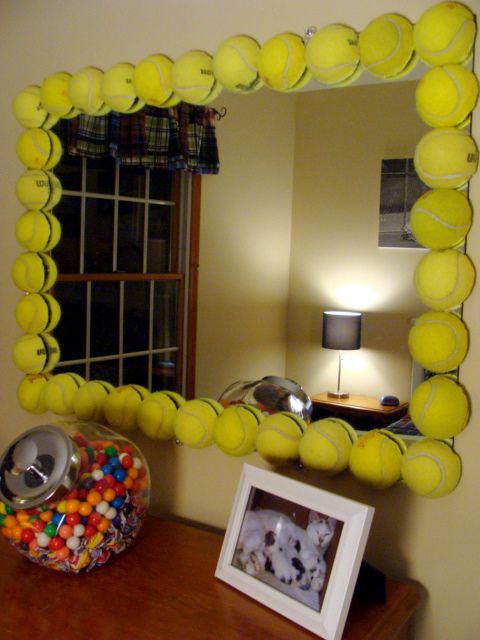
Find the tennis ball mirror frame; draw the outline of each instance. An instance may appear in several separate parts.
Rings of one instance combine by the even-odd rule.
[[[308,31],[305,37],[289,33],[275,35],[261,46],[250,36],[236,36],[222,42],[214,55],[192,50],[174,61],[165,55],[150,56],[135,66],[122,63],[104,72],[93,68],[72,74],[60,71],[25,89],[14,100],[14,114],[23,128],[16,150],[27,171],[16,182],[17,199],[28,210],[17,225],[17,240],[22,234],[21,227],[48,225],[53,229],[52,242],[21,254],[11,268],[15,285],[26,294],[18,304],[49,303],[53,319],[60,316],[58,304],[47,292],[56,280],[56,266],[48,253],[60,236],[59,223],[51,212],[61,198],[61,185],[52,171],[63,153],[55,135],[48,131],[58,118],[72,118],[78,114],[103,115],[111,109],[129,114],[147,105],[165,108],[183,101],[203,106],[211,102],[223,89],[246,95],[263,87],[291,93],[307,85],[312,78],[329,87],[349,85],[364,72],[388,81],[407,75],[421,59],[429,68],[416,90],[417,112],[432,129],[419,141],[415,153],[415,168],[429,190],[413,205],[412,226],[418,241],[429,250],[415,271],[415,289],[429,310],[415,320],[409,335],[409,349],[414,360],[434,375],[416,388],[411,401],[412,419],[424,437],[408,447],[402,439],[380,429],[360,436],[337,421],[309,424],[280,414],[278,425],[274,414],[265,419],[257,412],[249,413],[249,426],[232,406],[231,418],[216,400],[189,400],[191,411],[185,411],[186,401],[177,394],[167,391],[138,395],[138,385],[113,388],[108,382],[91,389],[91,416],[75,412],[75,397],[87,390],[88,383],[76,374],[52,374],[60,349],[50,332],[55,322],[26,331],[14,344],[14,361],[27,376],[20,384],[18,396],[22,407],[36,414],[52,409],[47,398],[61,394],[71,399],[65,413],[87,419],[107,418],[108,424],[122,432],[140,427],[146,434],[164,440],[176,437],[180,442],[198,448],[216,443],[225,454],[246,455],[256,450],[270,463],[301,462],[307,467],[333,474],[349,469],[365,485],[384,489],[402,480],[417,495],[440,497],[454,490],[461,476],[461,462],[451,440],[468,425],[469,397],[458,381],[458,368],[468,352],[468,330],[461,317],[462,305],[474,286],[474,269],[463,248],[472,212],[464,191],[478,167],[478,149],[467,128],[478,96],[478,81],[465,65],[471,59],[476,32],[475,17],[467,5],[456,2],[440,2],[425,11],[415,25],[399,14],[382,14],[359,32],[345,25],[332,25]],[[251,437],[249,446],[226,447],[215,441],[215,423],[222,413],[220,434],[239,425]],[[130,390],[134,421],[109,419],[108,406]],[[158,406],[158,429],[143,428],[139,417],[147,402]],[[200,439],[191,439],[186,417],[196,413],[204,431]],[[283,432],[290,442],[288,453],[282,455],[271,434]],[[339,455],[323,455],[332,442]],[[389,457],[387,474],[381,465],[385,451]],[[196,72],[202,82],[191,83]],[[214,418],[205,417],[213,407]],[[126,88],[135,94],[126,98]]]

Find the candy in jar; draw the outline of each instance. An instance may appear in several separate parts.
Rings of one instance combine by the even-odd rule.
[[[123,436],[95,423],[74,421],[38,426],[23,433],[11,443],[0,459],[0,526],[2,533],[18,551],[33,561],[52,569],[75,573],[102,565],[114,554],[118,554],[127,549],[138,534],[149,504],[150,478],[147,463],[139,448]]]

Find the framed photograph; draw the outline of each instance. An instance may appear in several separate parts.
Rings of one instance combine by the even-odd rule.
[[[316,634],[325,640],[337,640],[341,638],[357,578],[374,512],[373,508],[272,472],[245,464],[243,469],[216,570],[215,576]]]

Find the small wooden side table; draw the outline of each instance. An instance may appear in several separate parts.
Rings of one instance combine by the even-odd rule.
[[[223,539],[219,534],[175,522],[148,517],[132,549],[86,574],[68,575],[41,567],[24,558],[4,540],[0,538],[0,600],[2,604],[1,627],[3,636],[41,640],[56,638],[110,640],[132,638],[140,640],[210,640],[215,637],[233,640],[257,640],[262,637],[280,640],[313,640],[316,636],[214,577],[215,570]],[[416,585],[386,579],[387,604],[352,604],[345,628],[343,640],[394,640],[403,629],[420,603],[420,595]]]
[[[351,395],[347,398],[337,398],[329,397],[327,392],[322,392],[311,397],[313,405],[313,419],[319,419],[331,416],[342,418],[349,422],[354,428],[365,430],[369,430],[388,426],[405,415],[408,410],[408,402],[403,401],[397,406],[383,406],[377,397],[360,395]]]

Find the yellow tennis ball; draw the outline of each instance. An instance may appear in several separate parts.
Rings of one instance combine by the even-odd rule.
[[[163,54],[153,54],[139,62],[135,67],[132,80],[134,89],[137,95],[145,104],[161,108],[167,103],[171,106],[170,102],[173,97],[173,90],[171,80],[171,70],[174,62],[167,56]]]
[[[48,410],[55,414],[64,416],[73,414],[74,410],[73,406],[75,397],[78,391],[85,382],[84,377],[72,372],[55,374],[47,383],[43,392],[43,399]]]
[[[405,453],[402,465],[402,476],[405,483],[411,491],[418,495],[431,498],[442,497],[452,492],[457,486],[460,480],[462,472],[462,465],[460,457],[449,444],[441,440],[425,439],[412,444]]]
[[[181,443],[194,448],[204,448],[213,444],[214,440],[213,434],[217,418],[222,413],[223,409],[222,405],[215,400],[208,398],[191,399],[185,403],[178,409],[174,419],[173,425],[175,436]]]
[[[306,48],[306,61],[308,69],[317,80],[328,85],[342,85],[353,81],[363,69],[360,65],[359,37],[356,31],[350,27],[340,24],[331,24],[314,33],[307,43]]]
[[[48,294],[33,293],[22,296],[15,307],[15,316],[18,326],[26,333],[36,334],[52,331],[57,325],[61,316],[61,309],[59,304],[54,297]]]
[[[17,156],[24,165],[30,169],[44,169],[49,170],[57,165],[62,155],[62,148],[61,143],[58,137],[55,133],[39,128],[31,128],[22,132],[18,139],[16,147]]]
[[[67,72],[61,71],[49,75],[44,80],[40,88],[40,98],[42,107],[48,112],[57,117],[68,119],[75,117],[79,114],[79,110],[74,107],[69,97],[68,88],[71,74]]]
[[[299,454],[301,462],[307,467],[332,474],[338,473],[348,468],[350,452],[353,444],[357,439],[357,435],[354,429],[345,421],[338,418],[331,417],[312,422],[306,429],[300,441]]]
[[[417,86],[415,96],[417,110],[422,119],[432,127],[454,127],[462,124],[469,116],[475,106],[478,97],[479,87],[477,78],[471,71],[458,64],[451,64],[432,68],[422,77]]]
[[[466,426],[470,417],[469,400],[463,387],[450,377],[438,375],[432,377],[418,385],[412,395],[409,407],[410,416],[417,429],[424,435],[431,438],[446,439],[458,435]]]
[[[104,101],[108,107],[115,111],[128,114],[136,112],[144,107],[144,103],[136,94],[133,84],[134,65],[130,63],[119,63],[114,65],[105,72],[102,79],[101,90]]]
[[[16,183],[16,196],[20,203],[28,210],[51,209],[58,204],[61,198],[62,192],[61,184],[57,177],[50,171],[29,169],[19,177]]]
[[[14,99],[12,107],[14,115],[18,123],[25,128],[41,127],[43,129],[49,129],[55,125],[58,121],[58,117],[52,115],[41,105],[40,92],[40,86],[34,85],[30,85],[18,93]]]
[[[252,37],[245,35],[239,35],[228,38],[221,43],[214,54],[213,59],[213,70],[216,78],[222,86],[228,90],[236,93],[245,94],[255,92],[263,86],[257,67],[257,60],[260,49],[259,43]]]
[[[81,69],[72,75],[69,80],[68,87],[68,95],[74,107],[83,113],[94,116],[106,115],[111,109],[105,103],[102,91],[103,70],[90,66]]]
[[[417,173],[422,181],[431,188],[448,188],[457,189],[466,184],[478,169],[478,150],[474,140],[465,130],[450,127],[435,129],[424,135],[416,146],[414,158],[414,163]]]
[[[220,83],[216,80],[213,69],[213,60],[211,55],[204,51],[200,50],[191,50],[179,57],[173,64],[171,71],[171,81],[173,89],[177,97],[188,103],[200,105],[209,100],[213,94],[218,95],[218,91],[221,87]]]
[[[51,371],[58,362],[60,355],[60,351],[58,343],[54,337],[46,333],[36,335],[24,334],[15,341],[13,348],[13,360],[18,369],[27,374],[36,374]]]
[[[435,373],[444,373],[455,370],[463,361],[468,349],[468,330],[462,320],[456,315],[450,312],[438,311],[430,311],[415,319],[413,326],[409,331],[408,342],[409,349],[413,358],[426,369]]]
[[[49,212],[38,210],[25,211],[16,222],[15,231],[16,239],[26,250],[35,252],[40,251],[49,251],[57,245],[61,236],[61,227],[57,218]]]
[[[447,249],[440,251],[430,251],[417,264],[414,275],[414,285],[417,294],[426,305],[436,310],[450,310],[462,304],[470,294],[473,288],[475,279],[475,270],[473,264],[467,255],[454,249]]]
[[[453,63],[461,63],[467,60],[471,55],[476,33],[475,16],[468,7],[458,2],[448,2],[438,3],[424,12],[414,26],[414,43],[416,51],[421,60],[430,65],[443,65]]]
[[[103,423],[105,418],[104,413],[104,406],[109,393],[114,389],[113,385],[107,382],[98,380],[92,380],[80,386],[73,399],[73,411],[79,420],[92,421],[98,423]]]
[[[175,436],[173,423],[178,409],[185,404],[185,399],[178,393],[166,390],[155,392],[149,395],[141,404],[138,411],[137,418],[138,427],[150,438],[161,440],[169,440]]]
[[[12,268],[12,278],[15,285],[21,290],[30,293],[41,293],[50,289],[56,281],[57,275],[57,268],[55,262],[48,254],[40,252],[36,253],[32,252],[27,252],[20,255],[14,262]]]
[[[232,404],[225,408],[216,421],[214,432],[214,440],[219,449],[226,454],[237,457],[248,455],[255,451],[258,428],[263,419],[263,414],[256,406],[248,404]]]
[[[353,444],[350,454],[349,464],[352,474],[363,483],[370,487],[377,489],[385,489],[394,485],[401,478],[401,471],[402,459],[406,449],[406,445],[401,438],[385,430],[375,429],[363,435]]]
[[[430,249],[446,249],[462,244],[471,226],[472,220],[472,207],[467,197],[463,192],[451,189],[434,189],[426,192],[415,202],[411,210],[410,217],[411,228],[417,242]]]
[[[22,380],[17,389],[17,399],[21,407],[32,414],[41,414],[47,411],[43,395],[46,384],[51,379],[52,375],[48,373],[40,373],[38,374],[32,374],[28,375]]]
[[[395,13],[389,13],[380,16],[371,21],[361,32],[359,38],[360,60],[366,70],[372,74],[381,78],[394,78],[409,72],[417,62],[413,45],[413,26],[407,18]]]
[[[149,391],[145,387],[134,384],[123,385],[112,390],[107,397],[104,404],[104,413],[108,423],[119,431],[124,432],[136,430],[137,424],[137,413],[142,401],[149,395]]]
[[[304,41],[299,35],[287,32],[276,35],[265,42],[258,53],[257,65],[260,76],[267,86],[277,91],[291,91],[299,88],[308,82],[312,77],[306,63],[306,53]]]
[[[260,456],[272,464],[280,464],[289,460],[293,460],[298,459],[300,441],[307,426],[304,420],[294,413],[281,411],[267,416],[259,426],[256,444],[256,448]]]

